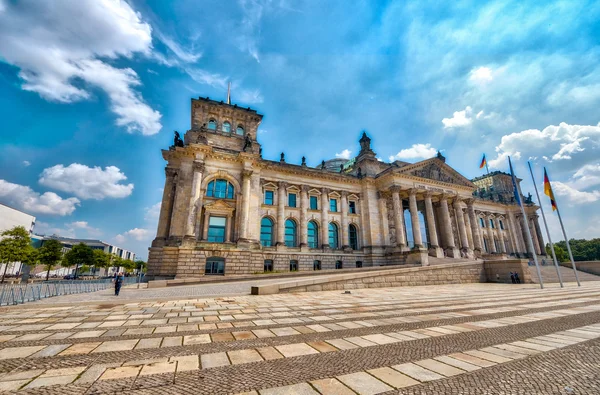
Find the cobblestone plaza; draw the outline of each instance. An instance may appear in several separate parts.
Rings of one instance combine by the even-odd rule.
[[[200,290],[207,285],[140,290],[126,287],[118,299],[105,290],[76,300],[73,295],[17,307],[3,308],[0,320],[0,390],[31,394],[97,394],[121,392],[136,394],[350,394],[403,393],[426,394],[514,394],[598,394],[600,390],[600,282],[585,282],[580,289],[569,283],[564,289],[552,284],[542,291],[535,285],[473,284],[353,290],[349,295],[339,291],[260,296],[247,296],[246,285],[212,285],[210,291]],[[213,297],[196,296],[211,293]]]

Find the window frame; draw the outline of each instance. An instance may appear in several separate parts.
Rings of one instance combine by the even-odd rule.
[[[231,134],[231,124],[229,121],[225,121],[222,123],[221,130],[222,133]]]
[[[309,248],[318,248],[319,246],[319,224],[314,221],[315,220],[309,220],[307,224],[307,243]],[[311,229],[309,228],[309,224],[312,224],[314,227],[314,234],[315,235],[311,236]],[[313,240],[315,241],[311,242],[311,238],[315,239]]]
[[[339,270],[343,269],[343,261],[339,260],[336,260],[335,263],[335,269],[338,270]]]
[[[205,271],[204,275],[225,275],[225,265],[226,263],[225,258],[217,257],[210,257],[206,259],[205,266]],[[213,272],[213,264],[217,264],[217,268],[216,272]],[[208,272],[209,266],[210,264],[210,272]]]
[[[207,129],[214,131],[216,131],[218,127],[218,122],[214,119],[210,119],[208,123],[207,124]],[[214,124],[214,128],[211,127],[211,124]]]
[[[207,241],[213,243],[224,243],[226,242],[227,234],[227,217],[215,215],[209,215],[208,221],[207,236]],[[218,236],[212,236],[211,235],[211,228],[214,230],[221,230],[221,228],[223,233],[222,238],[222,240],[215,240],[211,240],[211,237],[214,239]],[[224,224],[223,226],[211,225],[211,221],[213,218],[216,219],[222,219],[224,220]]]
[[[348,203],[349,203],[348,208],[348,213],[351,214],[357,214],[357,202],[353,200],[349,200]]]
[[[485,223],[485,219],[484,221],[483,217],[479,217],[480,227],[482,228],[486,228]]]
[[[244,125],[239,125],[236,127],[235,134],[239,136],[243,136],[245,134],[245,130],[243,126]],[[238,132],[241,130],[241,133]]]
[[[285,220],[284,225],[284,243],[286,247],[297,247],[298,243],[298,239],[297,224],[293,219],[289,218]],[[290,235],[287,230],[291,230],[292,232]],[[291,240],[288,240],[288,236],[291,236]],[[288,226],[288,224],[294,225],[292,226]]]
[[[503,221],[500,219],[498,220],[499,224],[500,230],[505,230]]]
[[[348,227],[349,245],[352,250],[357,250],[359,249],[358,236],[358,229],[356,225],[352,223],[348,225]],[[354,231],[354,243],[353,242],[353,237],[352,235]],[[354,230],[353,232],[352,230],[353,228]]]
[[[235,186],[228,180],[224,178],[216,178],[207,183],[207,187],[205,192],[205,196],[216,199],[226,199],[233,200],[235,197]],[[224,196],[216,196],[217,190],[217,185],[224,183],[225,183]],[[219,189],[219,194],[221,191]]]
[[[274,261],[271,259],[264,259],[263,262],[263,272],[268,273],[272,273],[274,270]],[[270,268],[270,270],[266,270]]]
[[[299,271],[299,265],[298,260],[290,260],[289,265],[290,272],[295,272]]]
[[[489,220],[489,224],[491,229],[495,229],[495,227],[493,219],[494,218],[490,218]]]
[[[310,195],[309,198],[309,209],[312,210],[318,210],[319,208],[319,200],[318,196],[314,195]],[[313,200],[315,202],[314,209],[313,206]]]
[[[322,264],[320,260],[313,260],[313,271],[322,270]]]
[[[329,247],[333,249],[338,249],[339,247],[339,228],[336,223],[332,222],[330,222],[328,226],[328,237]],[[334,241],[332,244],[332,240]]]
[[[329,211],[332,212],[338,212],[338,199],[336,198],[330,198],[329,201]]]
[[[288,194],[288,207],[296,208],[297,206],[297,195],[295,192],[291,192],[289,193]],[[293,205],[291,204],[292,202],[292,196],[293,198]]]
[[[263,217],[261,220],[261,224],[260,241],[262,246],[265,247],[272,247],[274,243],[274,222],[271,218],[267,217]],[[265,240],[267,239],[262,237],[268,233],[264,232],[263,233],[263,229],[267,226],[262,222],[266,220],[269,222],[270,232],[269,234],[270,236],[269,240]]]
[[[271,206],[274,206],[275,204],[275,191],[270,189],[265,189],[264,192],[263,200],[263,204]],[[267,199],[268,194],[270,194],[270,199],[271,203],[267,203],[268,200]]]

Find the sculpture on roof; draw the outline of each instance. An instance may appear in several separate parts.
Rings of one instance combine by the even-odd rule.
[[[183,147],[184,145],[184,143],[179,134],[178,131],[174,131],[174,141],[173,145],[176,147]]]

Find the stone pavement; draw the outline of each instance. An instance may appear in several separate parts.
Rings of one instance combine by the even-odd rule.
[[[600,283],[588,282],[578,289],[573,283],[562,289],[551,285],[542,290],[535,285],[474,284],[353,290],[350,295],[337,291],[313,293],[183,299],[178,295],[167,301],[142,300],[126,304],[113,297],[110,303],[34,304],[0,309],[0,391],[28,394],[97,394],[124,392],[138,394],[310,394],[443,393],[600,394]],[[147,299],[158,290],[143,290]],[[88,295],[78,295],[84,302]]]

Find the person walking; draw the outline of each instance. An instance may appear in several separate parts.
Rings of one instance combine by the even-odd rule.
[[[114,282],[115,282],[115,296],[118,296],[124,279],[123,278],[123,274],[120,272],[116,274]]]

